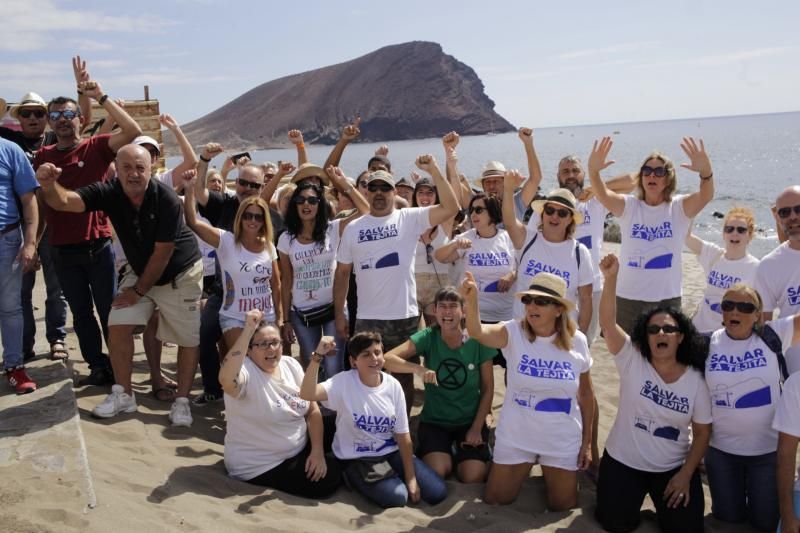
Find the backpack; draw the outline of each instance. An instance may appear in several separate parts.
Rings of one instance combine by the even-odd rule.
[[[789,376],[786,360],[782,350],[782,343],[780,338],[776,332],[769,325],[765,324],[759,329],[756,332],[760,339],[766,344],[768,348],[776,354],[782,378],[784,382]]]

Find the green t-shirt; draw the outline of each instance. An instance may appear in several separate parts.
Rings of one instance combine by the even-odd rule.
[[[413,334],[410,339],[416,347],[417,354],[424,357],[424,367],[436,371],[438,385],[425,384],[425,401],[420,420],[424,422],[449,427],[464,426],[472,423],[478,408],[480,396],[480,365],[486,361],[491,361],[497,350],[482,345],[474,339],[469,339],[457,349],[450,349],[442,339],[440,329],[427,328]]]

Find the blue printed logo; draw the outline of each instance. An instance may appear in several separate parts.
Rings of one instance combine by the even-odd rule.
[[[642,252],[637,250],[627,258],[627,266],[640,269],[666,269],[671,268],[672,265],[673,253],[658,253],[660,252],[669,251],[663,247],[659,247],[651,252],[649,255],[636,255]]]
[[[533,357],[523,354],[517,369],[518,373],[533,377],[560,380],[566,380],[575,381],[575,373],[570,362],[566,361],[561,361],[549,360]]]
[[[356,428],[371,434],[393,434],[396,422],[396,417],[391,415],[391,417],[376,415],[367,415],[355,413],[352,413],[353,418]]]
[[[639,416],[635,416],[634,427],[653,435],[655,437],[662,438],[668,440],[677,441],[680,435],[680,429],[672,426],[665,426],[655,427],[655,420],[648,418]]]
[[[543,391],[536,393],[528,389],[524,389],[514,393],[513,398],[514,405],[523,409],[541,412],[560,413],[569,414],[572,406],[572,399],[568,397],[565,391],[561,390],[553,390]]]
[[[789,305],[795,306],[800,304],[800,284],[796,287],[790,287],[787,289],[787,293]]]
[[[689,414],[689,401],[688,397],[682,397],[665,388],[661,388],[650,380],[646,380],[640,391],[640,395],[649,399],[660,406],[670,410],[685,414]]]
[[[542,262],[531,259],[529,260],[525,269],[525,274],[532,277],[541,272],[545,272],[553,274],[563,278],[566,282],[568,288],[570,285],[570,271],[563,271],[555,267],[546,264]]]
[[[467,254],[468,261],[468,265],[473,266],[482,267],[509,266],[511,263],[509,256],[507,252],[494,253],[492,252],[475,252]]]
[[[383,240],[384,239],[396,237],[399,235],[398,229],[396,224],[391,224],[387,226],[381,226],[373,228],[368,228],[359,230],[358,239],[359,243],[363,242]]]
[[[635,239],[639,239],[651,242],[659,239],[672,238],[673,236],[673,232],[671,226],[671,222],[666,221],[657,226],[649,226],[645,224],[640,224],[636,223],[632,225],[630,237]]]
[[[709,372],[724,372],[735,373],[767,366],[767,359],[762,349],[758,348],[751,352],[747,351],[741,355],[712,354],[709,358],[708,368]]]
[[[753,378],[730,386],[720,385],[711,391],[712,404],[717,408],[744,409],[771,405],[771,389],[764,381],[758,378]]]
[[[729,275],[713,270],[709,273],[707,281],[709,285],[720,288],[725,289],[729,288],[735,284],[741,281],[741,277],[736,277],[732,275]]]
[[[584,245],[587,249],[591,250],[592,248],[592,236],[590,235],[586,235],[588,236],[581,237],[577,239],[577,241]]]
[[[393,252],[382,257],[376,260],[373,258],[368,258],[360,261],[359,266],[360,270],[378,269],[391,267],[395,266],[399,266],[399,255],[397,252]]]

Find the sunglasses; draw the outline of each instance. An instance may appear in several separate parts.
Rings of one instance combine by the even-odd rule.
[[[680,332],[680,328],[677,326],[668,324],[661,326],[654,324],[652,324],[647,326],[646,330],[648,334],[653,335],[659,334],[662,330],[665,334],[671,334]]]
[[[57,121],[62,117],[68,120],[72,120],[78,116],[79,116],[79,112],[71,109],[59,111],[52,111],[48,112],[48,116],[49,120],[53,121]]]
[[[373,193],[379,191],[385,193],[391,192],[394,188],[391,184],[368,184],[367,187],[368,191]]]
[[[657,177],[662,177],[666,176],[668,172],[666,167],[656,167],[654,168],[646,165],[641,168],[641,175],[646,176],[654,175]]]
[[[301,205],[307,202],[310,205],[317,205],[320,201],[319,197],[313,196],[304,196],[300,195],[295,198],[294,202],[299,205]]]
[[[724,232],[729,234],[734,232],[735,231],[740,234],[744,234],[748,232],[750,228],[738,226],[734,226],[726,225],[724,228]]]
[[[529,305],[532,303],[539,307],[543,307],[553,305],[559,305],[559,302],[550,298],[539,296],[523,295],[521,298],[521,302],[525,305]]]
[[[750,302],[739,302],[728,300],[723,300],[720,305],[721,309],[726,312],[730,312],[736,309],[741,313],[750,314],[754,313],[757,309],[756,305]]]
[[[795,214],[800,215],[800,205],[796,205],[792,207],[785,207],[777,209],[777,213],[780,218],[788,218],[793,210]]]
[[[263,188],[261,183],[253,182],[252,182],[242,178],[238,178],[237,181],[238,185],[242,186],[243,187],[248,187],[255,190]]]
[[[253,220],[257,222],[264,222],[264,215],[261,213],[244,212],[242,215],[241,219],[244,221],[248,221]]]
[[[39,119],[43,118],[47,113],[43,110],[39,109],[23,109],[18,112],[19,116],[26,119],[31,117],[32,115]]]
[[[275,349],[279,347],[282,343],[282,341],[278,339],[272,340],[266,340],[259,342],[255,343],[255,342],[248,344],[252,348],[258,348],[263,350],[268,348]]]
[[[559,218],[566,218],[572,214],[570,210],[562,208],[556,208],[550,205],[545,205],[543,209],[545,215],[550,216],[557,212]]]
[[[469,214],[473,214],[474,213],[479,215],[487,211],[487,208],[486,208],[482,206],[476,206],[474,207],[470,207],[469,210]]]

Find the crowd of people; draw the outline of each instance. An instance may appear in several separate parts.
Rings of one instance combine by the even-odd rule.
[[[0,315],[4,368],[11,388],[20,395],[37,387],[25,368],[36,338],[30,295],[40,267],[47,287],[45,321],[51,359],[65,359],[66,304],[89,372],[78,385],[111,388],[91,414],[107,419],[138,410],[131,382],[135,334],[142,333],[154,397],[171,403],[168,420],[175,426],[192,426],[192,409],[225,400],[225,467],[234,478],[309,498],[327,498],[343,483],[383,508],[445,500],[449,475],[464,483],[484,483],[486,504],[514,502],[535,463],[542,467],[549,510],[566,510],[577,506],[579,470],[597,483],[596,519],[609,532],[636,529],[645,495],[651,496],[662,531],[702,531],[704,502],[700,471],[706,470],[714,517],[727,522],[748,522],[758,530],[800,531],[800,491],[794,488],[795,455],[800,434],[800,300],[800,186],[789,186],[776,197],[773,213],[781,244],[760,261],[747,252],[757,221],[743,201],[722,219],[723,248],[694,236],[691,222],[713,199],[716,179],[702,139],[684,138],[680,146],[699,182],[695,192],[678,196],[675,164],[662,152],[647,154],[639,169],[603,180],[614,142],[608,137],[595,141],[585,168],[580,158],[568,153],[556,168],[557,188],[541,194],[543,177],[530,128],[518,130],[528,165],[527,175],[490,160],[474,184],[458,170],[458,133],[443,136],[444,169],[430,153],[416,158],[418,173],[396,179],[385,146],[351,176],[338,165],[347,146],[359,137],[359,120],[347,125],[323,165],[309,163],[301,131],[287,132],[298,161],[257,162],[210,142],[197,152],[169,114],[159,119],[180,146],[182,160],[173,170],[157,171],[161,149],[89,73],[79,56],[73,62],[78,97],[44,98],[29,92],[10,110],[21,130],[0,129]],[[619,405],[608,439],[597,442],[598,405],[591,380],[592,346],[604,341],[619,372]],[[689,316],[682,311],[682,249],[696,253],[708,283],[697,311]],[[602,252],[606,216],[617,217],[622,235],[619,257]],[[424,383],[424,403],[414,441],[409,421],[416,377]],[[176,381],[161,372],[162,342],[178,346]],[[100,131],[86,133],[93,100],[109,115]],[[495,389],[504,391],[497,427],[488,425]],[[198,363],[204,390],[191,396]],[[493,365],[505,367],[504,383],[496,382]]]

